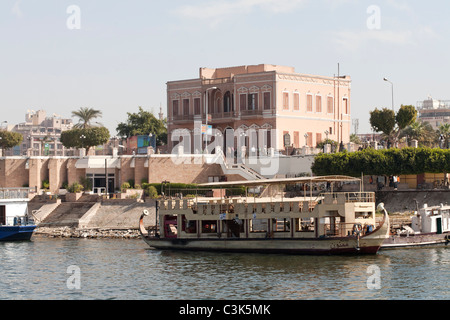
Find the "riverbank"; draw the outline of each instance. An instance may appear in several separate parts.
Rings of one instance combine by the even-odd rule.
[[[34,234],[51,238],[63,238],[108,239],[139,239],[140,237],[139,229],[112,229],[98,228],[88,229],[65,227],[37,227]],[[402,227],[411,224],[412,215],[405,213],[399,214],[390,214],[391,232],[395,234],[395,230],[404,228]]]
[[[115,229],[82,229],[66,227],[39,227],[34,231],[35,235],[38,235],[53,238],[74,238],[97,239],[138,239],[140,235],[138,230],[130,229],[125,229],[121,230]]]

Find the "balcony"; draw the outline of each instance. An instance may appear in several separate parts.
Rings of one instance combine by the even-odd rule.
[[[233,79],[231,78],[220,78],[216,79],[203,79],[202,81],[202,85],[204,86],[217,85],[231,83],[233,82]]]
[[[216,113],[211,115],[211,116],[213,120],[218,119],[230,119],[234,117],[235,117],[235,112],[225,112],[221,113]]]
[[[175,122],[180,122],[193,121],[194,119],[194,115],[174,115],[176,116],[172,116],[171,120]]]
[[[262,116],[263,114],[263,110],[256,109],[258,110],[241,110],[241,117],[245,117],[258,116]]]

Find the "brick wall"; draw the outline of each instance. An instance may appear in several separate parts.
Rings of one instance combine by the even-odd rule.
[[[0,160],[0,187],[21,187],[25,186],[29,184],[29,173],[27,169],[26,170],[26,165],[27,159],[23,158],[23,159],[12,158],[7,160],[3,159]]]
[[[151,157],[125,157],[121,158],[121,168],[115,170],[116,180],[116,187],[120,187],[122,183],[132,179],[138,184],[141,184],[143,179],[156,183],[166,180],[176,183],[203,183],[208,182],[208,177],[219,177],[223,176],[223,172],[219,164],[210,164],[204,163],[202,157],[184,157],[182,162],[168,156],[153,156]],[[48,180],[50,185],[50,192],[57,193],[65,181],[70,185],[76,182],[80,182],[80,178],[86,176],[86,169],[77,169],[75,165],[80,158],[47,158],[43,157],[21,158],[12,157],[10,158],[0,159],[0,187],[22,187],[26,185],[33,188],[42,189],[42,180]],[[243,180],[242,176],[233,176],[228,177],[228,181],[237,180]]]
[[[206,164],[199,161],[194,161],[194,159],[190,157],[185,157],[183,162],[177,163],[173,158],[163,157],[151,157],[149,160],[149,183],[158,183],[162,181],[167,180],[173,183],[203,183],[208,182],[208,176],[222,176],[223,174],[221,167],[217,164]],[[202,163],[195,163],[200,162]]]

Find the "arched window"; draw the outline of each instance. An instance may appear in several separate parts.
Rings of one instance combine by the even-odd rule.
[[[224,112],[231,112],[232,110],[232,103],[230,91],[227,91],[224,96],[223,101]]]

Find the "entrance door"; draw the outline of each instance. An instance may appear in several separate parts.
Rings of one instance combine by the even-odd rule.
[[[0,206],[0,225],[6,225],[6,207],[4,206]]]
[[[437,234],[442,234],[442,218],[436,218],[436,224],[437,230]]]
[[[177,227],[177,217],[175,216],[164,216],[164,226],[165,238],[177,238],[177,232],[178,234]]]
[[[108,177],[108,193],[110,194],[115,192],[114,179],[115,178]]]

